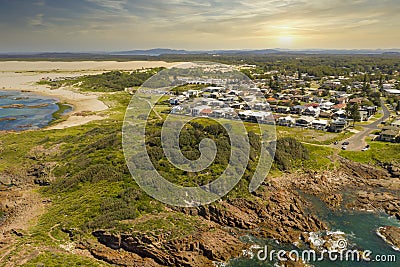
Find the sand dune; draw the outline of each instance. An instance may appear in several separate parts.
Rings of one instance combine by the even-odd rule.
[[[58,71],[95,71],[118,70],[131,70],[143,68],[158,67],[170,67],[175,65],[178,63],[169,63],[161,61],[131,61],[127,62],[107,61],[88,61],[66,62],[61,62],[39,61],[34,62],[26,61],[6,61],[4,62],[0,62],[0,71]]]

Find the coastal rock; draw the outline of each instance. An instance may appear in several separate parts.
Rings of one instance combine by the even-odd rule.
[[[23,104],[10,104],[12,105],[8,105],[0,106],[0,108],[6,109],[13,108],[20,109],[25,108],[25,105]]]
[[[387,179],[391,176],[385,171],[374,167],[369,165],[354,162],[347,159],[341,158],[339,158],[340,164],[341,162],[341,167],[343,171],[353,177],[360,178],[364,180],[369,179],[373,179],[377,180],[385,178]]]
[[[398,250],[400,250],[400,227],[390,226],[386,226],[378,229],[377,234],[383,238],[388,244],[392,246]]]
[[[194,216],[200,216],[206,219],[217,223],[222,226],[228,226],[250,231],[252,235],[265,238],[272,238],[282,242],[296,242],[302,233],[327,229],[326,225],[315,216],[306,214],[303,208],[306,204],[297,193],[280,187],[277,185],[268,190],[269,194],[251,200],[240,198],[228,201],[221,201],[220,203],[196,208],[180,208],[178,210],[186,214]]]
[[[255,228],[259,220],[258,215],[251,209],[243,208],[248,204],[242,203],[238,200],[235,202],[238,206],[230,204],[226,202],[221,202],[216,205],[211,205],[194,208],[186,208],[178,209],[183,213],[194,216],[200,216],[208,220],[215,222],[221,225],[239,228],[242,229],[250,229]],[[241,207],[242,209],[238,208]]]
[[[150,267],[159,265],[168,266],[210,266],[214,262],[225,262],[234,257],[240,256],[246,245],[233,236],[211,224],[210,226],[197,232],[196,234],[170,240],[162,235],[158,235],[142,233],[124,234],[115,234],[104,231],[95,231],[93,234],[103,246],[97,248],[90,247],[89,250],[94,256],[111,263],[121,263],[117,260],[122,257],[127,253],[132,254],[129,258],[128,262],[133,265],[128,265],[125,258],[125,266],[140,266],[144,259]],[[117,255],[120,251],[122,255]],[[107,254],[105,251],[111,251]],[[104,246],[109,249],[105,250]]]
[[[161,266],[150,258],[143,258],[137,254],[131,253],[121,250],[117,251],[113,249],[99,243],[95,241],[87,241],[78,245],[83,249],[87,249],[91,254],[93,256],[98,259],[105,261],[111,264],[114,264],[119,266],[140,267],[156,267]]]
[[[386,168],[391,175],[396,178],[400,178],[400,166],[399,164],[395,164],[391,163],[392,164],[386,164],[382,167]]]
[[[7,117],[5,118],[0,118],[0,122],[5,121],[14,121],[18,119],[15,117]]]

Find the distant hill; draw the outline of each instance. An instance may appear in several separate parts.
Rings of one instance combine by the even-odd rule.
[[[167,54],[196,54],[197,52],[182,50],[167,49],[161,48],[157,48],[155,49],[143,50],[139,50],[121,51],[108,53],[111,55],[138,55],[157,56]]]
[[[345,50],[314,49],[294,50],[286,49],[259,49],[251,50],[251,49],[235,50],[182,50],[163,48],[154,48],[156,49],[142,50],[132,50],[108,52],[62,52],[12,53],[0,53],[0,59],[6,60],[9,59],[29,58],[34,59],[75,59],[86,58],[96,60],[117,57],[115,58],[124,57],[135,58],[145,60],[150,60],[163,55],[240,55],[246,56],[251,55],[291,54],[296,55],[304,54],[305,55],[393,55],[395,56],[400,55],[400,49],[378,49],[374,50],[362,49]]]
[[[113,52],[107,54],[114,55],[137,55],[152,56],[169,55],[173,54],[178,55],[208,54],[227,55],[254,55],[277,54],[283,53],[288,54],[396,54],[400,53],[400,49],[391,49],[385,50],[379,49],[375,50],[361,49],[346,50],[312,49],[299,50],[281,49],[271,49],[249,50],[199,50],[195,51],[187,50],[176,50],[172,49],[156,48],[157,49],[141,50],[136,50]]]

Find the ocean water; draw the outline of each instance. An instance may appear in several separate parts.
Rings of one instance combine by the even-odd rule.
[[[322,267],[363,267],[365,266],[400,267],[400,251],[396,251],[376,234],[376,230],[380,227],[385,226],[400,226],[400,222],[396,219],[385,214],[378,214],[367,212],[340,210],[333,212],[326,207],[325,203],[314,197],[309,198],[314,207],[313,211],[318,215],[318,217],[327,223],[332,231],[336,231],[345,233],[345,237],[348,241],[349,249],[356,249],[360,251],[369,250],[373,252],[371,258],[374,258],[375,255],[395,255],[397,262],[367,262],[363,261],[359,262],[341,261],[340,260],[333,262],[328,259],[320,262],[310,262],[311,266]],[[301,251],[291,244],[279,244],[273,240],[267,239],[259,239],[251,237],[245,237],[243,241],[258,245],[263,248],[266,244],[268,247],[268,251],[275,250],[281,250],[290,251],[295,249]],[[276,262],[260,261],[256,256],[252,259],[242,258],[232,260],[228,265],[232,267],[274,266]],[[252,251],[257,252],[259,248]]]
[[[57,99],[37,95],[28,92],[12,91],[0,91],[0,131],[5,130],[11,130],[18,131],[43,128],[49,124],[53,119],[52,114],[58,110]]]

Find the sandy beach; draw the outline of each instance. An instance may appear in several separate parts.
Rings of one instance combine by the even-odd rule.
[[[35,62],[13,61],[7,61],[5,62],[0,62],[0,90],[14,90],[19,91],[24,90],[47,96],[53,97],[61,101],[73,105],[73,111],[69,117],[63,122],[46,129],[61,129],[69,127],[81,125],[96,120],[100,120],[104,118],[104,111],[108,109],[108,106],[98,99],[101,93],[94,93],[78,92],[75,88],[66,87],[53,90],[44,85],[38,85],[37,82],[44,78],[73,77],[91,74],[96,74],[113,70],[133,70],[142,68],[159,67],[171,67],[180,63],[169,63],[158,61],[136,61],[126,62],[104,61],[61,62],[53,62],[43,61]],[[78,116],[82,112],[93,112],[98,114],[86,116]]]

